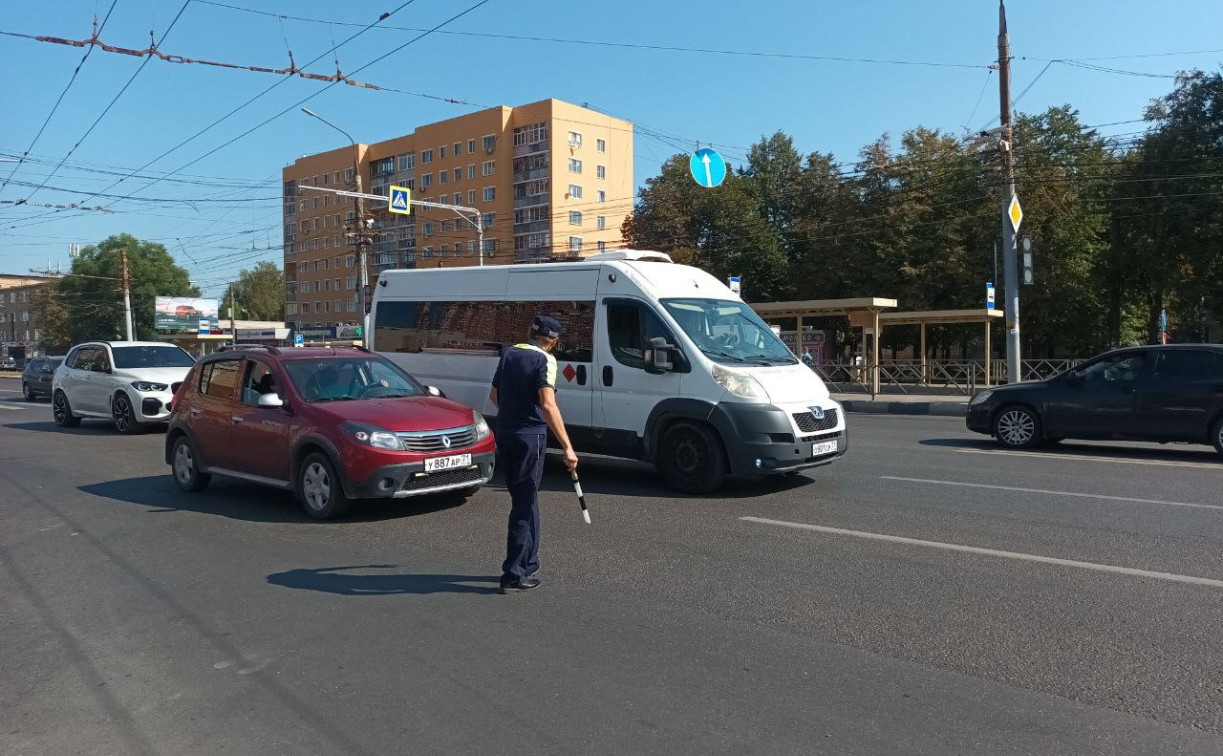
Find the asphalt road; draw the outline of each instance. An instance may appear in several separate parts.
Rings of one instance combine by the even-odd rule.
[[[496,594],[508,497],[497,482],[470,500],[361,504],[350,520],[322,524],[307,519],[287,494],[221,481],[197,496],[178,493],[161,458],[161,432],[123,438],[99,422],[59,431],[45,403],[28,406],[0,380],[0,753],[9,754],[714,754],[1221,754],[1223,739],[1223,464],[1207,448],[1069,443],[1035,454],[1003,454],[952,418],[851,415],[852,452],[838,464],[795,478],[734,487],[711,499],[673,496],[641,465],[588,458],[582,476],[595,524],[586,527],[560,465],[551,468],[543,501],[543,588],[523,595]]]

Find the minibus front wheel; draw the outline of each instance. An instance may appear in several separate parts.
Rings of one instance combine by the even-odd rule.
[[[666,429],[661,438],[656,458],[657,465],[664,478],[671,487],[687,493],[709,493],[719,488],[726,478],[728,467],[725,451],[715,431],[707,425],[689,422],[677,422]]]

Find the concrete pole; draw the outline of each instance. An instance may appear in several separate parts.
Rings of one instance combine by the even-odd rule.
[[[923,383],[929,383],[929,377],[927,357],[927,324],[923,322],[919,325],[920,331],[920,362],[922,379]]]
[[[991,339],[991,327],[990,318],[987,312],[985,319],[985,360],[984,375],[986,388],[991,387],[992,352]]]
[[[1004,172],[1002,190],[1002,229],[1005,287],[1005,338],[1007,355],[1008,383],[1014,384],[1020,381],[1021,361],[1019,311],[1019,287],[1015,240],[1015,232],[1008,214],[1008,210],[1015,193],[1010,93],[1010,59],[1004,0],[1000,0],[998,48],[999,52],[1001,135],[1001,152]]]
[[[873,325],[872,348],[871,346],[872,358],[872,374],[871,379],[872,393],[872,397],[876,396],[879,392],[880,384],[880,329],[879,310],[872,310]]]
[[[121,250],[122,276],[122,283],[124,302],[126,337],[126,341],[134,341],[134,329],[133,318],[130,299],[130,278],[128,264],[128,260],[126,250]]]
[[[801,362],[803,355],[803,323],[804,319],[802,315],[797,315],[796,348],[797,355]]]

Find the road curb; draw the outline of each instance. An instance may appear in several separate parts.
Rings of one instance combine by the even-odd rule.
[[[923,415],[953,417],[965,417],[967,409],[967,404],[962,402],[895,402],[864,400],[849,400],[840,402],[846,411],[852,413],[906,415]]]

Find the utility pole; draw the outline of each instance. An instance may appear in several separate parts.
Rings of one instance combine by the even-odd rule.
[[[229,315],[231,330],[231,338],[236,344],[236,334],[235,317],[236,303],[234,291],[234,282],[231,281],[229,295]]]
[[[130,280],[127,255],[126,250],[121,250],[122,276],[122,284],[124,300],[126,335],[126,341],[134,341],[133,326],[133,319],[130,298]]]
[[[1019,309],[1019,288],[1015,233],[1008,211],[1015,194],[1013,140],[1010,89],[1010,57],[1004,0],[1000,0],[999,17],[998,56],[1000,92],[1001,140],[1000,147],[1003,170],[1001,204],[1002,246],[1005,286],[1005,335],[1008,383],[1013,384],[1020,382],[1021,368]]]

